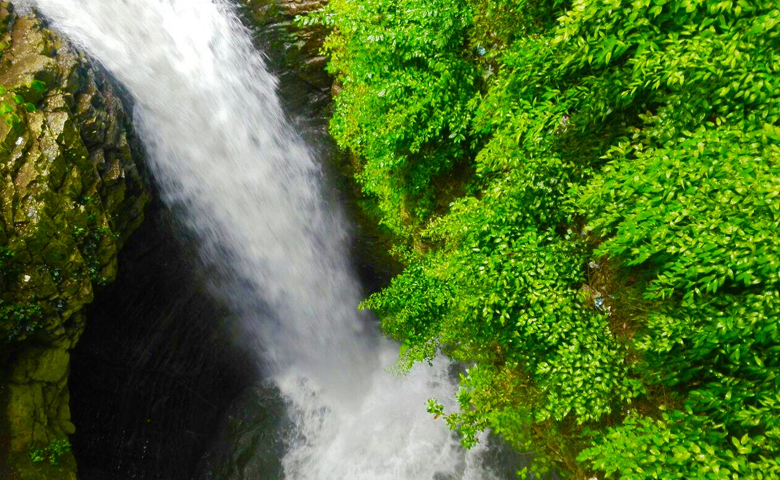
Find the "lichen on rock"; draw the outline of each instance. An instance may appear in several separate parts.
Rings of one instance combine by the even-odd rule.
[[[71,423],[67,382],[71,349],[76,345],[85,325],[84,307],[92,301],[96,289],[116,278],[118,252],[133,231],[142,223],[150,189],[140,160],[144,155],[118,90],[104,73],[91,65],[87,58],[47,28],[36,14],[18,16],[10,3],[0,3],[0,109],[6,121],[0,123],[0,466],[0,478],[75,478],[75,460],[67,453],[56,466],[44,461],[33,465],[29,452],[74,433],[76,427]]]

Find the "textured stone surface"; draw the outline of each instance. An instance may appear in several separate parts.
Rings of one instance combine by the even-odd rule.
[[[321,130],[327,122],[331,105],[331,90],[333,82],[325,70],[327,60],[320,52],[327,30],[320,26],[301,27],[294,22],[296,16],[319,10],[327,4],[327,0],[249,0],[238,3],[254,34],[257,45],[266,55],[269,67],[279,79],[280,96],[288,112],[294,116],[310,122],[309,127]]]
[[[243,392],[234,402],[224,417],[212,449],[202,458],[198,480],[284,480],[284,472],[282,461],[286,441],[295,435],[295,428],[285,413],[285,401],[275,386],[264,383],[259,383]]]
[[[43,26],[35,15],[17,16],[9,3],[0,3],[0,83],[6,91],[0,98],[4,120],[0,125],[0,418],[0,478],[75,478],[75,463],[71,455],[65,455],[57,466],[45,462],[33,465],[29,457],[30,448],[44,448],[52,441],[74,433],[76,426],[71,422],[67,382],[70,365],[70,351],[81,337],[85,324],[84,307],[92,301],[96,290],[114,279],[117,272],[117,252],[142,221],[150,191],[140,164],[142,152],[121,97],[103,73],[91,67],[87,59]]]

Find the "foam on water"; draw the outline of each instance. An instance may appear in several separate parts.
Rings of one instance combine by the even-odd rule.
[[[437,423],[425,410],[426,398],[451,399],[455,390],[444,361],[416,369],[408,377],[396,378],[384,371],[394,360],[398,347],[381,337],[355,309],[362,295],[346,256],[348,236],[339,209],[323,201],[321,170],[312,154],[287,122],[275,92],[276,83],[227,0],[30,0],[55,26],[105,66],[128,89],[134,100],[136,125],[148,151],[151,168],[166,202],[183,213],[183,225],[200,238],[202,259],[216,271],[215,292],[228,300],[246,340],[253,343],[261,366],[290,401],[295,432],[282,463],[289,480],[369,480],[488,479],[494,476],[482,466],[480,449],[465,453],[440,419]]]

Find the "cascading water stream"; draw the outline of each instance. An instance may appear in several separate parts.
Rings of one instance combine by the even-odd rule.
[[[147,148],[152,169],[165,201],[183,211],[183,224],[200,239],[202,259],[219,273],[214,290],[225,297],[235,313],[244,336],[255,344],[260,364],[290,402],[290,415],[297,429],[283,460],[285,475],[289,480],[373,480],[482,479],[496,478],[482,463],[480,449],[466,453],[441,421],[435,422],[425,410],[426,398],[451,399],[455,388],[442,361],[398,379],[385,372],[395,357],[397,346],[381,338],[355,310],[362,294],[346,260],[347,236],[339,210],[324,202],[320,170],[311,153],[287,123],[275,93],[276,83],[227,0],[30,0],[57,28],[85,49],[125,85],[135,101],[136,125]]]

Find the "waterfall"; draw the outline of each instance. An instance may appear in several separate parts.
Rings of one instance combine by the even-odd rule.
[[[181,213],[183,227],[198,237],[202,261],[215,272],[214,291],[231,306],[243,338],[252,343],[265,376],[274,380],[288,401],[297,432],[282,461],[287,480],[367,480],[494,479],[481,460],[481,448],[466,453],[442,420],[435,421],[425,410],[425,400],[432,397],[451,402],[455,389],[445,361],[419,367],[406,377],[396,378],[385,371],[396,356],[397,346],[382,337],[356,309],[362,295],[347,258],[348,234],[339,207],[326,203],[322,185],[322,173],[316,158],[287,122],[275,92],[276,83],[227,0],[29,0],[52,24],[109,70],[133,97],[135,124],[149,154],[150,167],[166,203]]]

